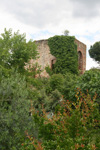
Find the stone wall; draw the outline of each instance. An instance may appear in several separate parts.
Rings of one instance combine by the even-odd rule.
[[[48,40],[38,40],[40,41],[35,41],[35,42],[37,46],[37,50],[39,54],[39,58],[36,60],[31,60],[31,64],[34,63],[35,65],[36,61],[41,67],[42,73],[41,71],[41,76],[48,77],[49,77],[48,73],[46,72],[45,67],[48,66],[51,68],[52,68],[52,62],[51,64],[52,60],[53,60],[57,59],[52,55],[50,53],[50,49],[48,45]]]
[[[77,45],[78,56],[80,57],[78,57],[79,67],[80,73],[83,74],[85,72],[86,68],[86,45],[78,40],[76,39],[75,38],[75,42]]]
[[[48,40],[38,40],[40,41],[35,41],[35,42],[37,46],[37,50],[39,54],[39,58],[36,60],[32,60],[30,61],[32,65],[33,64],[37,62],[41,67],[42,72],[41,72],[40,76],[48,77],[49,76],[46,71],[45,68],[47,66],[49,66],[52,70],[52,65],[55,63],[56,59],[53,55],[50,54],[50,49],[48,45]],[[79,54],[79,69],[82,71],[80,71],[82,75],[85,71],[86,69],[86,45],[76,39],[75,38],[75,42],[77,45],[77,50]]]

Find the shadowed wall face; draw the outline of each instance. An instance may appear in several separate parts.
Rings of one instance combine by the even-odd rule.
[[[82,54],[79,50],[78,52],[78,66],[80,71],[82,72],[83,68],[83,61]]]
[[[79,69],[81,74],[83,74],[86,70],[86,45],[78,40],[76,38],[75,41],[76,45],[77,44],[78,58]]]
[[[38,59],[34,61],[35,60],[31,60],[31,63],[36,63],[36,62],[41,66],[41,70],[42,70],[41,76],[46,77],[48,77],[49,76],[46,71],[45,68],[45,67],[49,66],[52,70],[53,66],[53,65],[56,61],[56,58],[50,53],[50,49],[48,45],[48,40],[38,40],[40,41],[35,41],[35,42],[37,46],[37,50],[39,54],[39,58]],[[79,55],[78,59],[79,57],[78,61],[79,59],[79,69],[81,74],[83,74],[85,72],[86,68],[86,45],[76,39],[75,38],[75,42],[77,45],[78,57]]]

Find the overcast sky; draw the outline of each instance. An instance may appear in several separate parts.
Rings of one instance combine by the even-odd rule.
[[[20,30],[20,33],[26,33],[26,35],[27,39],[31,39],[36,40],[41,39],[45,39],[55,35],[62,35],[64,30],[69,30],[71,36],[72,35],[73,35],[79,40],[87,45],[87,69],[91,69],[89,68],[99,66],[89,57],[88,50],[92,44],[93,45],[96,41],[100,41],[100,7],[99,9],[100,4],[100,0],[0,0],[0,35],[4,30],[4,28],[8,28],[6,29],[12,28],[14,32],[15,31]]]

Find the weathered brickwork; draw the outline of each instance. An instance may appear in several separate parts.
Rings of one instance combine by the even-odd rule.
[[[50,53],[50,49],[48,45],[48,40],[38,40],[40,41],[35,41],[35,42],[37,46],[37,50],[39,54],[39,58],[38,59],[34,61],[35,60],[30,60],[32,61],[30,62],[35,64],[37,62],[41,67],[42,73],[41,71],[41,76],[48,77],[49,77],[48,73],[46,72],[45,67],[48,66],[51,68],[52,68],[52,60],[53,60],[57,59],[52,55]]]
[[[79,67],[80,73],[83,74],[85,72],[86,68],[86,45],[78,40],[76,39],[75,38],[75,42],[77,45],[78,57]]]
[[[38,59],[34,61],[35,60],[31,60],[31,64],[32,62],[33,64],[37,62],[41,67],[42,73],[41,71],[41,76],[47,77],[49,76],[46,71],[45,68],[47,66],[49,66],[52,70],[52,65],[55,63],[56,59],[53,55],[50,54],[50,49],[48,45],[48,40],[38,40],[40,41],[35,41],[35,42],[37,46],[37,50],[39,54],[39,58]],[[86,68],[86,45],[76,39],[75,38],[75,42],[77,45],[77,49],[79,57],[79,69],[81,70],[81,74],[83,74],[85,72]]]

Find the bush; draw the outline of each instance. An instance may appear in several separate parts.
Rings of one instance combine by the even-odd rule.
[[[98,69],[92,69],[88,71],[87,71],[81,76],[80,77],[77,81],[76,87],[79,88],[85,93],[88,91],[92,98],[94,98],[92,97],[96,94],[95,93],[97,94],[96,102],[97,100],[100,104],[100,70]]]
[[[75,94],[74,92],[72,93],[73,90],[74,89],[76,88],[76,84],[78,79],[78,76],[74,74],[68,73],[64,75],[64,84],[62,88],[62,92],[61,92],[65,99],[69,99],[72,97],[70,96],[74,93]]]
[[[63,87],[64,79],[63,75],[61,74],[55,74],[51,76],[50,81],[50,86],[52,89],[53,90],[57,89],[57,90],[61,91],[62,87]]]
[[[43,110],[43,115],[41,116],[35,111],[33,112],[33,116],[35,124],[38,129],[39,135],[37,139],[31,136],[27,133],[26,141],[23,144],[22,149],[26,148],[31,147],[30,150],[34,149],[35,150],[40,148],[42,150],[46,150],[50,149],[55,150],[66,150],[64,149],[73,150],[91,150],[99,150],[100,148],[100,142],[99,138],[100,130],[100,115],[98,109],[98,105],[99,104],[95,103],[96,95],[92,100],[89,94],[87,92],[87,95],[83,94],[80,90],[78,90],[76,96],[77,100],[76,103],[72,103],[68,101],[63,100],[59,106],[56,110],[55,113],[52,117],[53,118],[48,118],[48,114],[46,113],[44,109]]]

